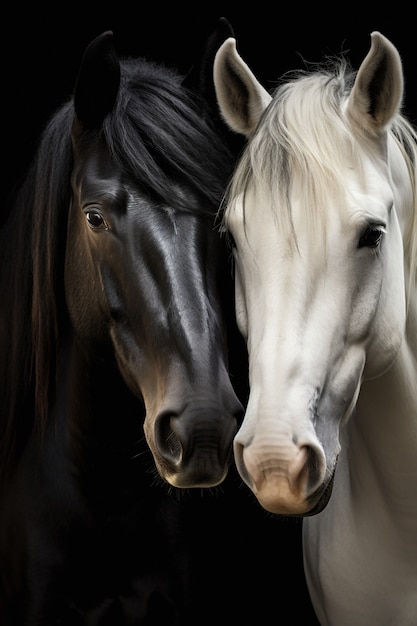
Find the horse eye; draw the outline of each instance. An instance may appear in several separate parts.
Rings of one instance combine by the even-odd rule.
[[[368,247],[369,248],[375,248],[379,246],[381,242],[383,235],[386,231],[382,225],[373,224],[368,226],[362,234],[359,240],[358,248]]]
[[[108,226],[101,213],[97,211],[90,210],[85,212],[86,218],[89,225],[92,229],[101,229],[108,230]]]

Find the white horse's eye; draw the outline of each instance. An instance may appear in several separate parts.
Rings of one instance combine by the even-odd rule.
[[[381,242],[383,236],[386,231],[385,227],[380,224],[372,224],[367,226],[365,230],[362,234],[359,240],[358,244],[358,248],[368,247],[369,248],[375,248],[379,246]]]

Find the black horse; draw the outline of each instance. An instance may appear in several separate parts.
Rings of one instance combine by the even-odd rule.
[[[212,74],[213,59],[219,46],[231,33],[229,23],[222,18],[190,73],[182,77],[176,70],[142,59],[118,59],[111,31],[94,39],[84,54],[73,96],[53,115],[43,134],[33,163],[0,232],[0,623],[5,626],[177,624],[188,607],[192,570],[183,516],[188,507],[176,494],[184,488],[213,487],[225,480],[231,461],[231,444],[243,410],[229,377],[227,325],[233,308],[227,250],[215,227],[215,218],[237,151],[216,110]]]

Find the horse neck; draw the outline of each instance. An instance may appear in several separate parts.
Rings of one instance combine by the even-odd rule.
[[[417,501],[414,495],[417,490],[417,305],[417,300],[414,296],[409,299],[408,313],[404,338],[398,356],[389,370],[380,377],[363,382],[356,409],[349,422],[344,435],[347,439],[343,447],[349,457],[347,465],[351,474],[358,477],[357,485],[361,485],[364,476],[366,481],[374,481],[373,489],[379,489],[384,499],[391,500],[391,510],[398,511],[398,505],[412,507],[417,515]]]

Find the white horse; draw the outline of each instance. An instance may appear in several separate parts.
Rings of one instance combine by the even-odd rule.
[[[417,622],[417,268],[416,130],[401,112],[404,79],[400,56],[394,45],[378,32],[372,32],[370,50],[355,73],[343,56],[283,80],[272,96],[262,87],[237,51],[235,39],[229,38],[217,53],[214,74],[220,111],[231,128],[249,138],[225,200],[224,225],[234,247],[237,321],[248,346],[250,395],[244,420],[234,442],[235,460],[240,474],[265,509],[278,514],[303,516],[303,544],[305,573],[314,608],[322,626],[415,626]]]

